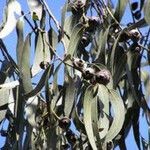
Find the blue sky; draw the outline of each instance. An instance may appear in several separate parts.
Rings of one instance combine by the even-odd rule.
[[[9,52],[15,60],[16,56],[15,52],[16,50],[16,34],[14,30],[9,36],[4,39],[4,41],[6,44]],[[55,17],[56,15],[57,20],[60,21],[60,12],[62,5],[63,7],[64,1],[65,0],[47,0],[49,6],[54,15]],[[142,117],[142,115],[140,115],[140,127],[141,135],[146,139],[148,139],[148,127],[146,123],[145,118]],[[132,150],[137,150],[137,147],[134,141],[133,134],[132,129],[126,141],[127,147],[128,150],[134,149]],[[22,8],[25,13],[28,12],[28,8],[27,5],[26,0],[19,0],[20,4],[21,4]],[[3,10],[3,9],[5,5],[5,0],[0,0],[0,10]],[[1,148],[4,142],[3,138],[1,136],[0,141],[0,146]],[[127,22],[130,18],[128,14],[126,15],[129,17],[124,17],[124,21]],[[0,25],[2,21],[2,11],[0,13]],[[59,47],[57,48],[61,50],[61,47]],[[26,30],[30,30],[28,27]],[[119,149],[117,148],[116,148],[117,150]]]

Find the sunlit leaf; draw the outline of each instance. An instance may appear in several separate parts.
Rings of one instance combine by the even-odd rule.
[[[4,26],[0,32],[0,38],[3,38],[10,34],[14,29],[16,26],[17,20],[15,16],[15,12],[17,15],[21,15],[21,7],[19,3],[20,2],[18,2],[15,0],[13,1],[8,2],[7,11],[8,11],[7,14],[7,18],[6,22]]]
[[[101,139],[105,137],[108,131],[109,127],[109,117],[108,119],[109,113],[109,96],[108,89],[103,85],[99,85],[98,92],[98,94],[97,94],[100,105],[101,112],[100,112],[101,114],[99,118],[99,122],[98,125],[99,123],[99,128],[102,129],[103,129],[100,133],[100,137]]]
[[[17,48],[16,49],[17,53],[16,51],[17,57],[17,61],[19,69],[20,69],[21,65],[20,67],[22,55],[23,50],[24,38],[23,32],[24,24],[24,22],[23,17],[21,17],[17,22],[16,26],[17,38]]]
[[[64,29],[65,33],[63,38],[62,39],[66,52],[67,51],[70,39],[70,37],[72,33],[74,27],[77,23],[77,18],[72,15],[70,16],[69,17],[65,19],[64,25]]]
[[[27,93],[31,91],[32,89],[31,77],[30,68],[30,40],[31,34],[28,34],[24,43],[22,56],[22,60],[20,66],[21,64],[21,74],[23,85],[23,86],[25,93]]]
[[[96,144],[94,138],[94,136],[92,124],[92,121],[91,114],[92,116],[91,112],[92,114],[91,108],[92,110],[92,102],[94,99],[92,90],[92,86],[89,86],[86,90],[84,96],[83,108],[84,110],[84,119],[83,117],[84,122],[87,135],[92,148],[95,150],[97,149]]]
[[[31,70],[32,74],[32,76],[34,76],[42,70],[40,66],[40,63],[44,61],[43,58],[43,46],[44,48],[43,43],[43,39],[42,34],[43,33],[39,32],[38,33],[36,42],[35,40],[36,44],[35,55],[33,65]]]
[[[123,102],[121,98],[117,93],[116,91],[112,90],[110,90],[110,103],[111,103],[114,114],[114,116],[113,121],[107,134],[105,138],[105,141],[106,143],[110,141],[114,138],[116,137],[116,136],[120,131],[123,125],[125,117],[125,110]]]
[[[25,114],[28,121],[32,127],[37,127],[37,124],[35,118],[36,120],[36,113],[38,102],[38,97],[36,96],[32,97],[30,97],[27,101],[25,108]]]
[[[43,7],[40,1],[38,0],[27,0],[29,8],[30,8],[31,13],[33,20],[41,20],[42,16]]]
[[[81,24],[77,24],[73,29],[72,33],[70,37],[70,41],[67,49],[67,54],[70,54],[72,57],[77,50],[78,46],[78,45],[82,37],[83,32],[84,28],[85,27]]]
[[[1,88],[6,89],[10,89],[14,88],[20,84],[18,80],[14,81],[12,81],[7,83],[1,84],[0,85],[0,90]]]

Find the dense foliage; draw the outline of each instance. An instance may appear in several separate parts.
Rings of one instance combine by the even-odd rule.
[[[120,0],[113,2],[110,0],[67,0],[62,8],[60,12],[61,22],[58,22],[45,0],[28,0],[24,3],[28,3],[29,12],[24,12],[20,2],[16,0],[7,0],[5,8],[3,12],[3,20],[0,31],[0,58],[1,62],[0,77],[0,106],[1,136],[6,137],[5,143],[3,149],[25,150],[34,149],[38,150],[61,149],[102,150],[113,149],[118,145],[122,150],[126,149],[125,140],[132,126],[133,128],[133,133],[138,149],[148,150],[150,148],[149,139],[145,139],[141,136],[139,128],[139,121],[140,111],[144,115],[149,126],[150,111],[148,104],[150,89],[150,73],[149,69],[150,61],[150,26],[150,1],[146,0],[134,1]],[[13,35],[9,33],[16,29],[17,42],[16,49],[16,60],[13,55],[7,47],[10,43],[3,42],[5,38],[8,38]],[[8,124],[7,130],[3,127]]]

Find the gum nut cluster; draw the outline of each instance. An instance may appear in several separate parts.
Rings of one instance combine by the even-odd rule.
[[[77,69],[82,72],[82,77],[87,80],[89,80],[91,84],[95,84],[97,83],[101,84],[106,85],[110,82],[110,76],[111,76],[109,71],[106,69],[102,69],[98,71],[97,71],[92,67],[88,67],[85,61],[78,58],[74,58],[73,60],[73,64],[75,68],[76,69]]]

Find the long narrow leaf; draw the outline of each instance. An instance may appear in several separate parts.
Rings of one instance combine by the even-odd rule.
[[[84,110],[84,119],[83,117],[84,122],[87,135],[90,143],[93,150],[97,150],[96,143],[95,143],[93,130],[92,123],[92,119],[91,117],[92,113],[91,108],[92,110],[92,103],[93,99],[92,86],[89,86],[86,90],[84,96],[83,108]]]
[[[120,131],[123,125],[125,116],[125,110],[123,102],[121,98],[117,93],[116,91],[112,90],[110,90],[110,96],[111,102],[110,100],[113,110],[114,114],[114,118],[111,126],[105,138],[105,141],[106,143],[114,139],[112,138],[116,138],[115,137]]]

